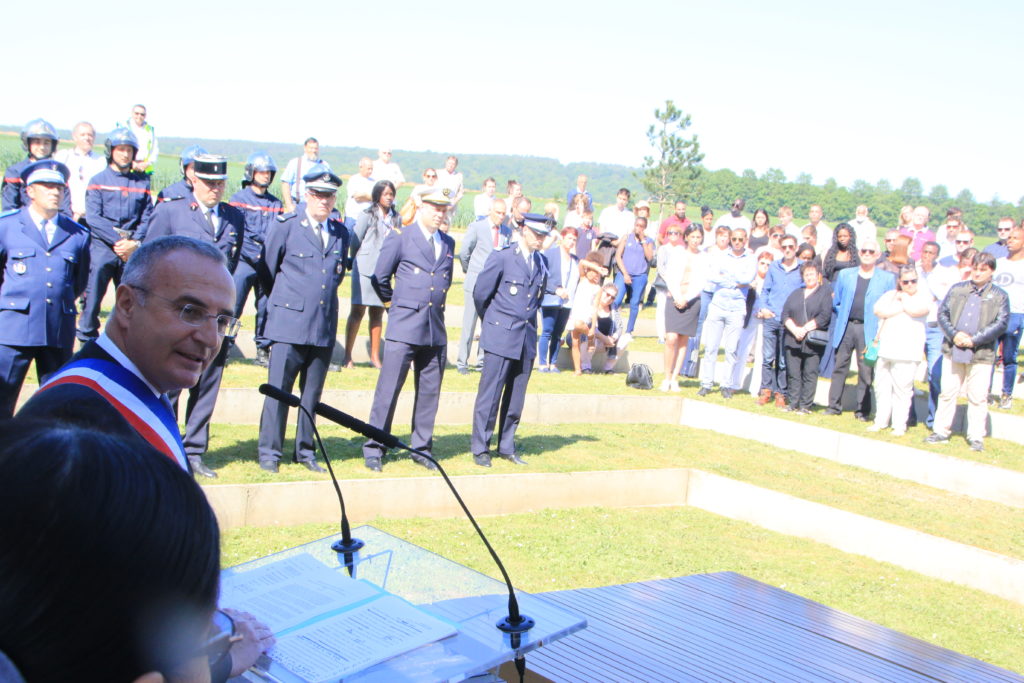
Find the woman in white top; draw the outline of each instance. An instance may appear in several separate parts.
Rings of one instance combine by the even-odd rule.
[[[926,333],[926,321],[931,299],[919,285],[919,276],[914,266],[904,265],[898,270],[897,289],[886,293],[875,303],[874,312],[880,320],[877,337],[879,345],[874,377],[874,386],[876,397],[876,418],[867,431],[877,432],[891,425],[893,436],[902,436],[905,432],[913,395],[913,383],[918,364],[922,360]]]
[[[688,339],[696,333],[701,309],[701,294],[707,278],[708,254],[700,249],[703,239],[703,227],[692,223],[680,236],[674,226],[666,232],[666,243],[662,248],[669,247],[662,260],[660,251],[658,269],[666,283],[665,324],[665,345],[664,358],[665,378],[660,387],[662,391],[679,391],[677,378],[683,361],[681,351],[686,348]]]

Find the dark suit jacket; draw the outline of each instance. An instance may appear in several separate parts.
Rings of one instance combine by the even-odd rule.
[[[184,198],[159,203],[153,210],[148,226],[142,235],[136,234],[136,239],[148,240],[167,235],[178,235],[190,237],[213,244],[219,248],[227,259],[229,271],[234,272],[240,253],[244,230],[244,217],[239,210],[223,202],[218,205],[218,213],[220,221],[215,235],[198,204],[192,198]]]
[[[277,342],[324,347],[334,345],[337,333],[338,317],[338,301],[337,290],[344,278],[346,257],[348,249],[348,234],[341,222],[331,219],[327,221],[330,236],[326,249],[304,212],[290,215],[269,228],[264,245],[265,261],[273,282],[268,304],[265,337]]]
[[[77,310],[75,300],[84,292],[89,272],[89,231],[65,216],[57,214],[53,243],[48,245],[26,209],[0,217],[0,344],[15,346],[47,346],[71,349],[74,339]]]
[[[446,234],[439,233],[442,245],[439,257],[435,259],[434,245],[426,240],[419,223],[415,222],[405,228],[394,230],[385,238],[371,281],[382,302],[389,306],[388,320],[385,336],[386,340],[397,341],[413,345],[440,346],[447,344],[444,314],[447,292],[451,285],[454,261],[455,240]],[[395,281],[393,289],[391,283],[393,276]]]
[[[537,317],[548,276],[546,259],[539,252],[532,255],[534,266],[529,270],[518,243],[510,247],[492,252],[477,280],[473,293],[474,303],[481,320],[480,348],[489,353],[493,353],[509,359],[528,360],[535,357],[537,349]]]
[[[69,383],[58,385],[33,395],[17,413],[17,417],[54,419],[139,441],[151,447],[107,400],[90,388],[83,385]],[[98,359],[115,362],[113,358],[94,341],[88,343],[73,357],[72,361],[83,358]]]

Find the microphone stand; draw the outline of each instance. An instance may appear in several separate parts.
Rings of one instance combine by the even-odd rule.
[[[351,536],[350,526],[342,493],[320,435],[317,429],[312,414],[301,404],[301,400],[295,395],[285,392],[279,388],[265,383],[259,387],[260,393],[291,406],[299,409],[309,422],[313,430],[315,438],[327,468],[340,505],[341,515],[340,523],[342,538],[332,544],[331,548],[337,553],[344,555],[345,564],[351,577],[354,569],[352,562],[354,553],[365,546],[365,541]]]
[[[442,466],[431,454],[409,447],[392,434],[368,424],[321,402],[314,407],[314,413],[382,444],[389,448],[397,448],[422,457],[435,465],[457,501],[475,529],[504,578],[509,594],[508,606],[509,614],[496,623],[497,628],[506,633],[512,634],[514,641],[519,641],[519,634],[530,630],[535,624],[535,619],[520,613],[519,606],[511,580],[503,564]]]

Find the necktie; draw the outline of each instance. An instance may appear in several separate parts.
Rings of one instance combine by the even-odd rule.
[[[48,246],[52,241],[54,230],[53,223],[47,219],[43,219],[40,225],[40,231],[44,241]]]
[[[215,213],[213,208],[207,210],[206,215],[207,222],[210,226],[213,233],[216,234]]]
[[[434,251],[435,261],[439,260],[441,253],[441,243],[439,235],[436,232],[433,237],[434,247]]]
[[[495,225],[496,226],[492,226],[493,236],[493,248],[497,248],[499,244],[499,227]]]
[[[321,223],[317,227],[317,231],[321,241],[323,249],[326,249],[329,237],[329,234],[326,228],[325,224]]]

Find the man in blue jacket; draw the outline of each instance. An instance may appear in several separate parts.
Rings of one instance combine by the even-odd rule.
[[[235,315],[240,318],[250,290],[254,293],[256,308],[255,340],[257,351],[257,364],[268,368],[270,342],[265,336],[267,297],[270,286],[270,276],[263,257],[263,245],[269,228],[283,212],[282,202],[268,191],[277,170],[274,160],[268,153],[260,151],[250,155],[245,166],[241,190],[232,196],[229,204],[242,212],[245,220],[245,225],[240,258],[234,273],[237,297]]]
[[[873,380],[873,367],[864,361],[865,346],[874,339],[878,331],[879,319],[874,313],[874,305],[885,292],[895,289],[895,275],[875,267],[880,253],[880,247],[876,239],[866,238],[859,243],[860,267],[843,269],[836,278],[834,285],[833,316],[831,324],[831,343],[826,352],[822,375],[828,372],[825,368],[830,352],[834,359],[832,370],[827,415],[840,415],[842,411],[842,396],[852,357],[856,354],[858,371],[855,417],[861,421],[868,421],[871,411],[871,387]]]
[[[272,343],[267,382],[290,393],[297,377],[301,378],[301,404],[311,415],[320,400],[337,335],[339,305],[337,291],[345,275],[349,238],[342,222],[331,217],[342,180],[323,165],[308,168],[303,176],[304,200],[297,208],[299,212],[286,214],[268,230],[264,246],[265,262],[272,281],[265,334]],[[287,405],[269,397],[265,399],[260,425],[258,452],[260,468],[272,473],[278,473],[288,410]],[[312,426],[307,418],[298,418],[293,460],[316,473],[326,472],[316,463]]]
[[[405,228],[392,230],[384,240],[371,283],[389,312],[381,367],[368,424],[390,431],[399,395],[411,364],[414,371],[416,395],[412,420],[411,447],[427,452],[432,458],[432,437],[446,360],[447,341],[444,314],[447,292],[451,285],[455,253],[454,239],[438,230],[451,203],[450,190],[445,188],[424,195],[415,221]],[[366,467],[379,473],[386,449],[378,442],[370,439],[362,446]],[[413,460],[430,471],[437,467],[423,456],[413,455]]]
[[[74,341],[75,300],[84,290],[89,269],[89,234],[86,229],[58,212],[67,191],[64,165],[51,161],[40,161],[23,169],[21,181],[26,190],[28,205],[0,216],[0,417],[11,417],[30,363],[34,359],[40,384],[70,358]]]
[[[782,309],[789,295],[802,285],[799,267],[802,262],[796,258],[797,239],[792,235],[784,235],[780,241],[783,257],[771,263],[755,307],[757,317],[763,320],[763,360],[761,381],[757,404],[766,405],[774,395],[776,407],[784,408],[787,389],[786,367],[784,357],[784,344],[785,328],[781,316]]]
[[[133,159],[138,149],[138,142],[129,130],[122,128],[112,132],[105,142],[107,167],[90,180],[86,189],[86,218],[92,232],[89,279],[85,294],[85,303],[79,322],[77,335],[83,344],[99,337],[99,316],[101,304],[111,280],[119,285],[125,263],[144,238],[153,209],[150,191],[150,176],[142,172],[132,170]]]
[[[527,385],[537,352],[537,319],[548,277],[547,261],[538,251],[554,226],[554,221],[547,216],[535,214],[524,214],[524,227],[516,233],[511,246],[491,252],[477,280],[473,294],[473,303],[481,320],[480,348],[484,351],[484,364],[475,404],[471,444],[475,465],[491,467],[490,441],[497,421],[499,430],[497,454],[517,465],[527,464],[516,451],[514,437],[521,418]]]

